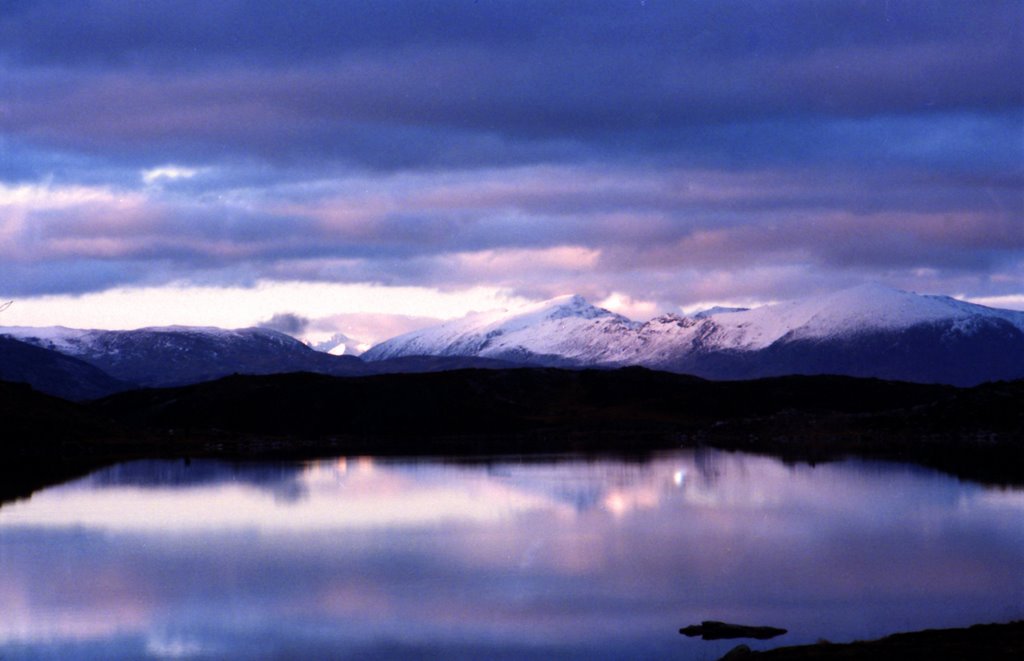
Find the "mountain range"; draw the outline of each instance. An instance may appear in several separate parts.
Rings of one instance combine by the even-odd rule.
[[[718,308],[687,316],[669,313],[641,323],[591,305],[578,296],[567,296],[514,310],[478,314],[393,338],[370,349],[362,357],[369,361],[413,355],[461,355],[487,357],[536,365],[570,367],[612,367],[633,365],[718,379],[741,379],[792,374],[833,374],[961,385],[1024,377],[1024,312],[990,308],[942,296],[924,296],[876,285],[864,285],[828,295],[750,309]]]
[[[71,399],[89,399],[132,388],[174,386],[206,381],[233,374],[310,372],[341,377],[400,372],[425,372],[474,367],[540,366],[573,368],[638,366],[714,379],[743,379],[794,374],[830,374],[961,385],[1024,377],[1024,312],[991,308],[940,296],[925,296],[874,285],[865,285],[823,296],[754,308],[715,308],[691,315],[666,314],[642,323],[592,305],[579,296],[566,296],[516,309],[479,313],[390,339],[369,349],[360,357],[318,351],[284,333],[262,328],[231,330],[175,326],[122,331],[0,326],[0,379],[29,383],[41,391]]]
[[[129,387],[159,387],[201,382],[236,373],[263,374],[303,371],[347,376],[366,373],[363,362],[352,356],[337,356],[313,350],[301,342],[281,332],[260,328],[225,330],[214,328],[173,326],[125,330],[81,330],[58,327],[12,327],[0,329],[0,333],[21,342],[77,359],[100,370]]]
[[[0,327],[0,380],[27,383],[42,392],[73,400],[87,400],[138,388],[170,387],[198,383],[236,374],[258,375],[305,372],[335,376],[361,376],[373,374],[429,372],[468,368],[500,368],[517,366],[506,361],[468,356],[441,357],[427,356],[402,357],[368,363],[357,357],[316,350],[286,334],[265,328],[226,330],[217,328],[172,326],[124,330],[83,330],[60,327]]]

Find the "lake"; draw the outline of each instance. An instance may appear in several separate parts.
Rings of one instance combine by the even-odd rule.
[[[865,461],[787,465],[773,458],[715,451],[692,450],[655,455],[647,460],[571,457],[542,461],[514,458],[477,462],[348,458],[300,463],[235,464],[211,461],[145,461],[122,464],[0,507],[0,657],[71,659],[163,658],[716,659],[740,642],[759,648],[827,639],[837,642],[923,628],[959,626],[1024,618],[1024,491],[980,486],[915,466]],[[701,641],[680,636],[678,628],[707,619],[787,628],[790,633],[771,641]]]

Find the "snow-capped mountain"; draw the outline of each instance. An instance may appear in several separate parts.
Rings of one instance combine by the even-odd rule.
[[[341,375],[361,374],[366,371],[361,360],[348,356],[335,356],[315,351],[296,339],[276,331],[260,328],[232,330],[173,326],[120,331],[71,329],[60,327],[1,327],[0,334],[81,360],[122,381],[142,386],[165,386],[192,383],[237,373],[262,374],[295,371],[305,371]]]
[[[345,355],[352,356],[357,356],[361,355],[366,347],[366,345],[342,333],[335,333],[330,338],[317,342],[310,342],[309,346],[315,350],[337,356]]]
[[[966,385],[994,379],[1024,377],[1024,312],[994,309],[942,296],[923,296],[876,285],[865,285],[823,296],[749,309],[714,309],[691,316],[667,314],[641,324],[594,306],[573,295],[513,310],[478,314],[387,340],[363,355],[368,360],[416,355],[477,356],[556,366],[608,366],[639,365],[715,378],[751,378],[770,375],[830,373]]]
[[[61,327],[0,327],[0,379],[28,383],[40,391],[71,399],[89,399],[136,387],[158,387],[184,385],[215,379],[233,374],[271,374],[293,372],[309,372],[340,376],[357,376],[381,373],[428,372],[454,369],[515,367],[513,363],[469,356],[419,356],[367,363],[357,357],[318,351],[286,334],[266,328],[227,329],[174,326],[121,331],[72,329]]]
[[[497,368],[531,365],[566,367],[613,367],[634,365],[719,379],[741,379],[790,374],[831,374],[968,385],[990,380],[1024,378],[1024,312],[989,308],[941,296],[923,296],[871,284],[811,298],[750,309],[711,309],[692,315],[666,314],[641,323],[592,305],[577,296],[566,296],[512,310],[480,313],[390,339],[370,349],[361,358],[320,352],[283,333],[263,328],[224,330],[215,328],[169,327],[121,331],[51,328],[1,327],[0,379],[24,381],[45,392],[75,399],[95,397],[130,387],[184,385],[235,374],[267,374],[302,371],[342,376],[471,368]]]
[[[514,310],[477,313],[433,327],[405,334],[376,345],[362,355],[365,360],[373,361],[418,355],[453,356],[472,356],[543,365],[565,365],[613,363],[621,361],[622,339],[633,335],[641,325],[613,312],[590,305],[580,296],[563,296],[538,304],[524,306]]]
[[[781,340],[818,339],[847,337],[869,331],[895,331],[908,329],[918,325],[952,323],[954,329],[967,334],[990,322],[1004,321],[1024,331],[1024,312],[995,309],[964,302],[945,296],[924,296],[869,283],[823,296],[770,305],[725,316],[720,314],[710,316],[722,330],[716,339],[719,347],[738,349],[763,349]]]

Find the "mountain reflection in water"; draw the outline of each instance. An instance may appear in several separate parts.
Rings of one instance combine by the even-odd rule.
[[[900,465],[865,462],[788,466],[774,459],[712,451],[686,451],[639,461],[601,458],[538,462],[509,459],[478,464],[345,458],[301,464],[244,464],[146,461],[120,465],[0,508],[0,651],[3,658],[312,658],[717,658],[736,642],[711,643],[678,636],[679,626],[706,619],[781,626],[790,634],[752,647],[874,637],[901,630],[1001,621],[1024,617],[1024,492],[965,484],[937,473]]]

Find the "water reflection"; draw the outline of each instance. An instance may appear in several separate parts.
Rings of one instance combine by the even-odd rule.
[[[818,466],[787,466],[772,459],[715,452],[667,454],[647,463],[612,460],[454,464],[348,458],[304,464],[235,465],[213,462],[140,462],[118,466],[0,509],[0,656],[7,658],[272,658],[276,656],[330,658],[717,658],[736,643],[687,640],[676,633],[679,626],[708,618],[787,627],[792,634],[763,645],[868,637],[906,629],[1010,620],[1024,615],[1024,494],[963,484],[936,473],[896,465],[856,462]]]

